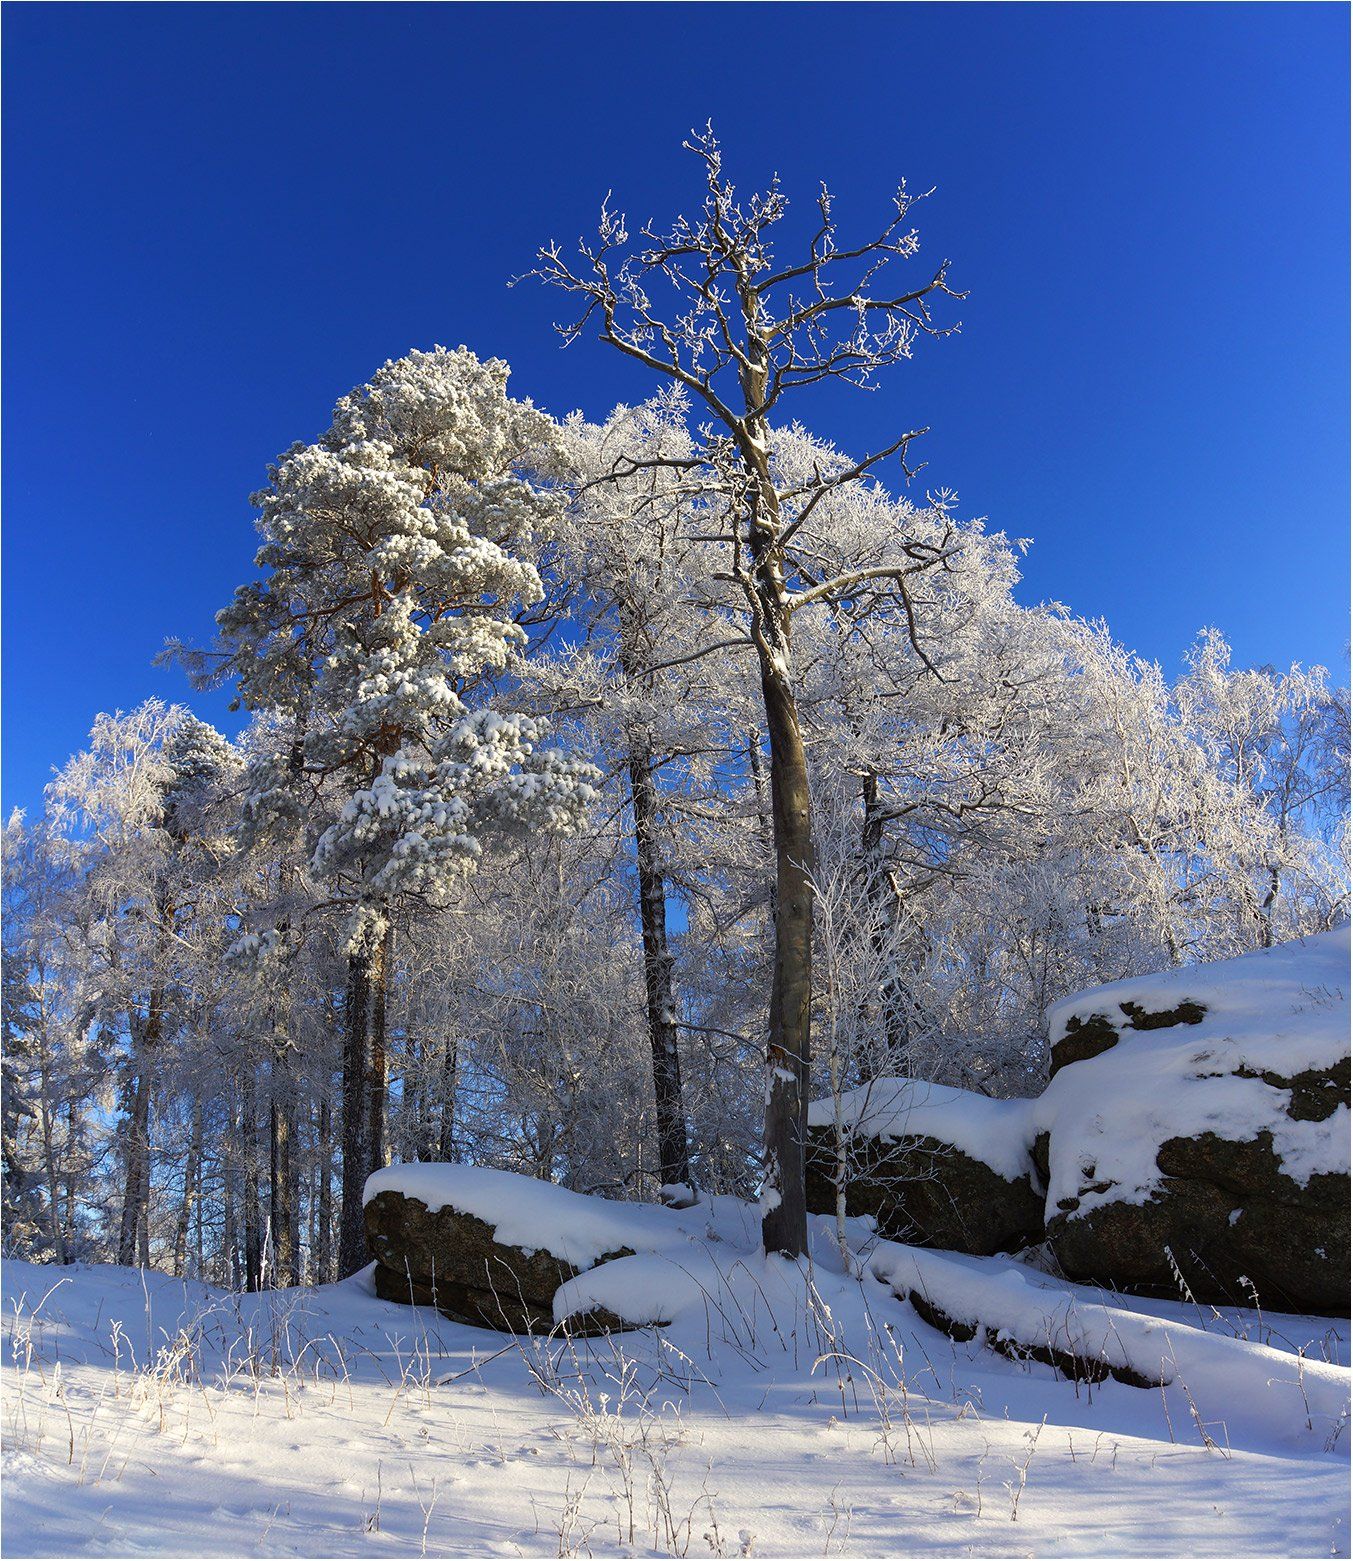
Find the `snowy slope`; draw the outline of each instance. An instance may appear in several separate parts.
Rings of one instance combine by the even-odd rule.
[[[826,1221],[815,1221],[812,1275],[754,1252],[756,1209],[721,1200],[681,1214],[685,1245],[601,1266],[573,1283],[612,1285],[606,1297],[639,1310],[661,1301],[671,1327],[579,1342],[515,1340],[374,1297],[368,1272],[337,1286],[243,1297],[137,1270],[5,1264],[4,1534],[6,1555],[622,1555],[1348,1555],[1346,1368],[1347,1325],[1099,1297],[1001,1260],[964,1259],[871,1242],[865,1222],[851,1222],[866,1276],[845,1276]],[[1091,1343],[1172,1358],[1178,1368],[1165,1390],[1068,1382],[1037,1362],[1017,1362],[936,1332],[894,1290],[920,1286],[950,1307],[1031,1327],[1078,1328]]]

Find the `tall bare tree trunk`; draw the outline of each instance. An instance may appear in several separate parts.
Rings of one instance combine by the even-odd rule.
[[[443,1064],[443,1080],[439,1116],[437,1154],[442,1162],[454,1163],[458,1158],[455,1136],[455,1116],[458,1081],[458,1045],[456,1036],[453,1032],[448,1039]]]
[[[185,1272],[188,1237],[195,1206],[198,1202],[198,1185],[202,1152],[202,1110],[200,1100],[194,1099],[191,1118],[191,1138],[184,1172],[183,1193],[175,1233],[174,1272],[181,1275]]]
[[[653,775],[653,754],[645,732],[631,735],[628,762],[635,837],[648,1023],[653,1065],[660,1177],[662,1184],[689,1184],[690,1174],[680,1068],[672,958],[667,937],[665,888],[657,836],[657,798]]]
[[[314,1263],[316,1282],[324,1285],[332,1281],[332,1139],[331,1108],[326,1092],[321,1098],[319,1109],[317,1160],[317,1190],[316,1237],[314,1245]]]
[[[370,1061],[368,1083],[367,1173],[384,1168],[387,1162],[386,1129],[388,1079],[387,1036],[388,994],[393,960],[394,938],[393,924],[387,920],[383,935],[374,949],[369,979],[371,992]]]
[[[881,980],[881,1026],[891,1069],[910,1071],[908,1060],[910,1034],[905,993],[896,964],[896,934],[898,903],[885,852],[885,809],[881,800],[878,775],[870,770],[862,779],[864,818],[862,833],[865,887],[871,910],[871,933],[876,961],[893,945],[888,972]]]
[[[282,1092],[287,1086],[286,1063],[274,1056],[270,1109],[270,1195],[269,1204],[274,1260],[273,1284],[296,1284],[296,1251],[294,1237],[294,1204],[292,1200],[292,1144],[289,1106]]]
[[[798,1256],[806,1250],[807,1228],[803,1170],[811,1043],[813,831],[807,765],[796,705],[790,627],[794,610],[844,595],[867,580],[888,580],[906,608],[913,646],[919,651],[904,577],[942,562],[941,551],[904,548],[910,563],[883,562],[816,579],[822,561],[791,543],[823,494],[863,478],[887,456],[906,452],[917,429],[839,473],[778,490],[772,467],[769,413],[787,392],[829,379],[871,383],[874,372],[907,358],[915,330],[938,335],[925,300],[931,293],[959,297],[947,283],[947,261],[923,284],[894,296],[869,296],[868,283],[894,258],[912,253],[912,240],[898,237],[909,200],[899,189],[892,218],[879,237],[858,247],[838,246],[830,193],[823,187],[818,205],[821,223],[800,263],[774,271],[768,234],[787,210],[778,188],[740,205],[723,173],[722,152],[710,129],[686,143],[704,164],[705,194],[698,217],[681,217],[668,237],[646,225],[641,243],[627,254],[624,221],[604,210],[597,245],[581,244],[586,263],[575,267],[557,243],[541,246],[537,276],[584,301],[581,315],[560,330],[568,342],[594,321],[604,342],[692,392],[730,435],[705,440],[705,454],[733,508],[711,541],[731,545],[727,574],[747,598],[750,638],[757,652],[770,753],[771,809],[776,863],[774,960],[768,1042],[762,1227],[764,1250]],[[676,289],[678,314],[667,319],[645,291],[648,280]],[[739,393],[728,400],[722,386],[735,384]],[[663,463],[687,471],[690,461]],[[805,582],[792,590],[786,576]]]
[[[365,1156],[367,1049],[370,1005],[368,975],[368,954],[363,949],[349,956],[343,1056],[341,1129],[342,1195],[338,1265],[338,1278],[343,1278],[363,1267],[367,1257],[362,1205],[362,1197],[366,1174]]]
[[[257,1291],[262,1287],[263,1267],[263,1237],[259,1190],[259,1156],[257,1106],[253,1065],[250,1061],[246,1066],[242,1081],[242,1111],[241,1156],[243,1163],[243,1209],[245,1284],[247,1291]]]
[[[769,466],[770,435],[764,418],[750,417],[740,446],[744,463],[753,477],[746,531],[752,562],[752,636],[757,652],[769,740],[772,824],[776,861],[774,914],[775,942],[768,1037],[762,1229],[764,1251],[799,1256],[807,1250],[805,1147],[811,1054],[811,1013],[813,930],[813,834],[808,772],[794,689],[789,595],[779,545],[779,499]],[[765,393],[769,347],[753,332],[749,333],[749,364],[743,379],[749,407],[761,404]]]
[[[807,1250],[807,1221],[804,1160],[811,1051],[812,889],[813,848],[807,766],[791,683],[774,656],[763,660],[762,684],[771,741],[771,791],[776,854],[775,943],[770,1009],[762,1233],[764,1250],[798,1256]]]

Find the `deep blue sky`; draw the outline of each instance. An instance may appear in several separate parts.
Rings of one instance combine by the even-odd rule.
[[[964,511],[1034,541],[1022,594],[1107,617],[1120,639],[1173,669],[1199,625],[1217,624],[1245,663],[1321,660],[1345,675],[1348,545],[1348,28],[1344,5],[374,6],[20,5],[4,8],[4,800],[31,807],[51,767],[79,747],[96,711],[185,693],[182,676],[149,665],[166,634],[208,640],[214,611],[250,573],[254,539],[247,499],[277,451],[320,430],[336,397],[409,347],[461,343],[513,363],[513,389],[560,413],[647,394],[642,372],[588,341],[562,353],[548,328],[559,301],[538,288],[505,288],[544,238],[581,233],[609,188],[633,217],[666,216],[695,200],[697,171],[679,143],[690,125],[712,117],[740,183],[779,172],[802,209],[826,177],[843,220],[873,226],[898,175],[938,193],[918,211],[924,261],[952,256],[954,282],[971,289],[961,338],[927,344],[876,393],[804,408],[809,425],[853,449],[927,421],[925,482],[958,489]],[[220,716],[225,698],[196,699],[204,715]]]

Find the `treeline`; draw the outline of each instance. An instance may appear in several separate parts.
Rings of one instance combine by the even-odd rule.
[[[1019,544],[959,516],[949,494],[897,498],[877,475],[916,435],[863,458],[839,452],[792,421],[782,401],[827,377],[867,381],[940,327],[930,307],[952,297],[945,267],[909,291],[880,288],[878,271],[915,255],[905,192],[881,238],[838,248],[829,197],[803,262],[776,270],[768,238],[785,205],[776,189],[739,206],[705,137],[703,208],[634,250],[613,213],[575,275],[554,247],[541,254],[544,278],[580,296],[580,318],[666,386],[597,424],[552,418],[507,394],[507,366],[459,351],[412,352],[342,399],[321,436],[280,456],[259,495],[257,575],[222,612],[210,652],[173,648],[199,683],[230,682],[249,715],[233,739],[159,701],[95,721],[89,744],[49,785],[43,814],[5,827],[5,1250],[51,1258],[147,1263],[239,1286],[326,1281],[365,1262],[359,1203],[366,1174],[395,1157],[490,1163],[625,1198],[683,1184],[762,1197],[768,1250],[802,1250],[802,1112],[815,1090],[907,1071],[1002,1095],[1036,1089],[1043,1070],[1041,1010],[1068,990],[1171,964],[1221,956],[1330,926],[1346,916],[1347,699],[1316,669],[1234,671],[1222,636],[1204,631],[1175,682],[1062,608],[1016,603]],[[648,293],[661,277],[689,306],[661,319]]]

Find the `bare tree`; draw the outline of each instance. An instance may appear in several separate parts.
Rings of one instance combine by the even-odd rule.
[[[804,1146],[811,1034],[813,829],[807,766],[797,704],[792,639],[793,615],[814,604],[892,598],[910,615],[909,578],[945,562],[946,544],[899,537],[878,561],[825,577],[806,546],[805,524],[826,494],[865,478],[888,457],[905,458],[921,428],[906,432],[863,459],[787,483],[776,478],[771,421],[786,394],[836,379],[869,389],[880,371],[909,357],[917,336],[945,334],[930,310],[937,296],[962,297],[947,285],[948,261],[917,285],[895,289],[883,281],[889,266],[915,257],[920,239],[907,220],[915,198],[899,185],[890,218],[875,238],[840,248],[831,194],[820,188],[817,228],[798,262],[777,266],[771,240],[789,205],[777,182],[742,203],[723,176],[720,145],[709,127],[685,144],[702,163],[707,191],[695,217],[678,216],[666,232],[646,223],[632,248],[624,217],[603,204],[597,240],[580,242],[576,260],[553,242],[540,251],[533,275],[578,297],[582,310],[558,328],[567,343],[595,324],[602,340],[646,368],[684,385],[712,420],[704,446],[689,462],[716,473],[726,502],[721,523],[704,538],[727,548],[728,568],[719,576],[739,591],[747,609],[745,643],[756,652],[769,742],[773,832],[776,856],[775,943],[767,1056],[768,1078],[764,1147],[763,1242],[766,1249],[796,1255],[805,1251]],[[615,473],[630,476],[636,463],[621,459]]]

